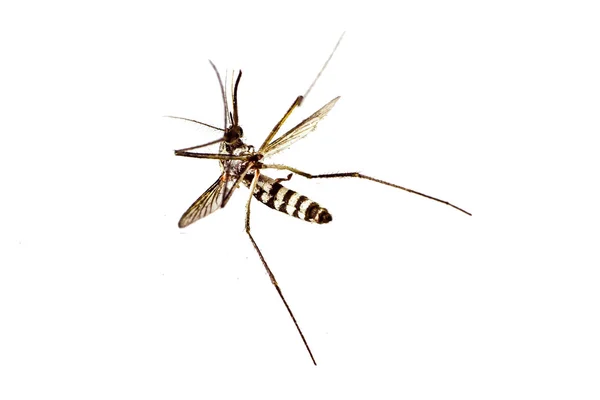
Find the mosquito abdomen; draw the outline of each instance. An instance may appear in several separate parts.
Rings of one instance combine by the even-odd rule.
[[[321,224],[327,223],[331,221],[332,217],[328,210],[322,207],[317,203],[298,193],[281,185],[278,181],[261,174],[255,188],[254,197],[271,208],[300,219]]]

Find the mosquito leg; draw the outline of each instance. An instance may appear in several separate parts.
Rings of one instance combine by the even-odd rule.
[[[280,183],[284,181],[290,181],[293,175],[291,172],[286,178],[280,178],[274,179],[275,184],[276,183]]]
[[[298,96],[294,102],[278,123],[275,126],[265,140],[259,149],[258,153],[262,153],[264,149],[271,141],[294,110],[296,108],[301,104],[303,100],[303,96]]]
[[[248,160],[251,155],[234,155],[215,153],[199,153],[186,151],[186,148],[181,150],[175,150],[174,152],[176,156],[180,156],[196,158],[208,159],[231,160]]]
[[[306,92],[304,96],[300,95],[296,99],[292,105],[284,115],[282,119],[278,122],[260,147],[258,152],[262,153],[265,148],[271,141],[280,129],[281,127],[293,111],[293,110],[301,105],[304,99],[309,93],[312,89],[332,58],[340,43],[345,33],[345,31],[340,37],[333,50],[329,56],[325,63],[310,86]],[[237,82],[236,84],[236,91],[237,89]]]
[[[271,281],[278,293],[297,329],[314,365],[317,365],[309,346],[291,310],[284,297],[277,281],[274,275],[268,265],[252,235],[250,229],[250,204],[261,172],[257,169],[254,177],[250,186],[250,195],[246,204],[246,209],[245,230],[249,237],[251,242],[259,257]]]
[[[345,32],[344,31],[338,40],[334,48],[330,54],[328,58],[321,69],[312,83],[302,98],[306,98],[326,68],[340,44],[344,36]]]
[[[280,164],[263,164],[261,168],[269,168],[283,170],[287,170],[302,176],[308,179],[342,178],[359,178],[368,180],[406,191],[447,205],[460,211],[470,216],[473,214],[448,202],[411,189],[384,181],[379,179],[364,175],[358,172],[347,172],[339,173],[321,174],[315,175],[304,172],[292,167]]]
[[[215,144],[219,143],[225,140],[224,136],[220,138],[215,140],[204,144],[190,147],[182,149],[176,150],[175,149],[175,153],[187,152],[191,150],[195,150],[196,149],[206,147]]]

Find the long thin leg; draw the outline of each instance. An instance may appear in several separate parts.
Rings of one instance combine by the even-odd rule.
[[[261,154],[264,149],[271,141],[294,110],[296,108],[301,104],[303,100],[303,96],[298,96],[294,102],[278,123],[275,126],[265,140],[257,152]]]
[[[280,129],[284,123],[291,114],[295,108],[300,107],[304,99],[310,92],[325,69],[332,58],[340,43],[345,33],[344,31],[340,37],[333,50],[329,56],[325,63],[309,87],[304,96],[298,96],[292,105],[284,115],[282,119],[277,123],[258,150],[258,153],[262,153],[265,148],[271,141]],[[237,90],[237,82],[236,84],[236,92]]]
[[[219,143],[225,140],[226,139],[223,137],[219,138],[210,142],[205,143],[201,145],[194,146],[182,149],[176,150],[175,151],[177,155],[177,153],[186,152],[200,148],[206,147],[211,145]]]
[[[205,159],[231,160],[248,160],[251,155],[233,155],[217,153],[202,153],[190,152],[183,150],[175,150],[175,155],[180,156]]]
[[[287,170],[302,176],[308,179],[335,178],[349,178],[349,177],[365,179],[416,194],[429,199],[445,204],[458,210],[470,216],[473,214],[448,202],[411,189],[384,181],[379,179],[364,175],[358,172],[347,172],[339,173],[321,174],[315,175],[307,173],[286,165],[278,164],[263,164],[261,168],[269,168],[283,170]]]
[[[306,98],[326,68],[340,44],[345,34],[345,32],[343,32],[331,53],[321,69],[312,83],[306,92],[303,97]]]
[[[259,257],[269,276],[271,281],[278,293],[297,329],[308,352],[314,365],[317,365],[309,346],[291,310],[284,297],[277,281],[261,252],[250,231],[250,206],[254,191],[260,175],[260,171],[257,169],[251,185],[250,188],[250,194],[246,206],[246,212],[245,229]]]

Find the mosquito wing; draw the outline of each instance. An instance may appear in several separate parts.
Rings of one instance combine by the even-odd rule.
[[[293,128],[278,138],[274,140],[265,147],[263,154],[266,156],[271,156],[287,148],[295,142],[305,137],[309,133],[316,129],[317,125],[327,114],[333,107],[339,99],[341,97],[338,96]]]
[[[232,193],[234,181],[228,179],[225,173],[219,179],[208,188],[184,213],[178,223],[179,228],[183,228],[225,206]]]

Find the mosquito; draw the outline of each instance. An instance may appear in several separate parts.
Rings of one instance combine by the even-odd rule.
[[[219,139],[200,145],[174,151],[176,156],[219,160],[222,172],[220,177],[185,211],[178,223],[180,228],[184,228],[219,209],[225,207],[235,190],[242,184],[250,189],[250,195],[246,203],[245,230],[271,281],[293,322],[314,365],[318,365],[305,337],[274,275],[251,232],[250,221],[250,211],[252,197],[271,208],[303,220],[319,224],[325,224],[332,221],[332,217],[328,210],[306,197],[282,185],[282,181],[289,181],[294,174],[310,179],[349,178],[360,178],[403,190],[442,203],[469,215],[470,213],[448,202],[414,190],[356,172],[347,172],[320,174],[312,174],[284,164],[271,164],[263,162],[268,158],[284,150],[316,129],[317,125],[331,110],[340,98],[336,97],[294,127],[275,139],[275,137],[291,114],[301,105],[325,69],[343,38],[343,33],[327,60],[304,95],[299,95],[267,136],[258,149],[243,142],[243,129],[239,124],[238,101],[238,89],[242,73],[241,69],[237,74],[231,95],[232,112],[229,108],[226,90],[218,70],[214,64],[209,60],[219,82],[224,108],[224,129],[191,119],[179,117],[169,117],[196,123],[224,133]],[[273,179],[262,173],[264,169],[289,171],[286,178]],[[200,153],[193,150],[220,143],[219,153]]]

